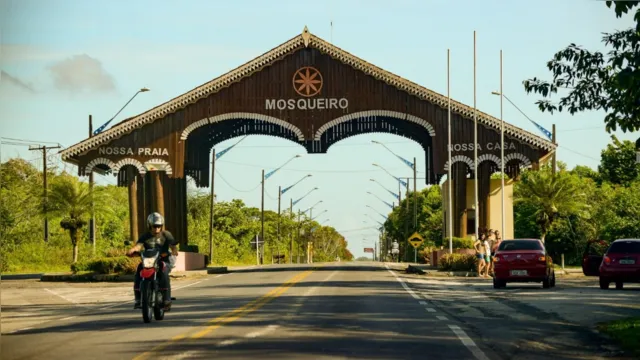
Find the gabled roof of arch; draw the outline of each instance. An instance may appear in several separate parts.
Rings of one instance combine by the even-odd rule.
[[[284,56],[302,47],[313,47],[337,60],[342,62],[375,78],[410,94],[444,108],[448,108],[448,98],[444,95],[440,94],[378,67],[312,34],[305,27],[302,33],[256,58],[223,75],[197,87],[190,91],[138,115],[122,121],[111,128],[97,135],[84,140],[59,152],[64,160],[82,154],[145,125],[151,123],[215,93],[251,75],[272,64]],[[549,151],[553,150],[558,146],[539,136],[504,122],[505,134],[536,147]],[[451,111],[473,120],[474,114],[474,108],[451,99]],[[478,123],[496,129],[500,130],[500,120],[480,111],[476,111]]]

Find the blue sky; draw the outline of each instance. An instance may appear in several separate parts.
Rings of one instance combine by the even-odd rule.
[[[0,71],[0,136],[60,143],[67,147],[87,137],[87,116],[92,113],[96,127],[110,118],[142,86],[152,90],[137,97],[115,121],[143,112],[228,71],[300,33],[306,24],[311,32],[372,63],[440,93],[446,94],[446,52],[451,49],[451,96],[457,100],[473,106],[473,31],[477,30],[477,105],[480,110],[499,117],[499,98],[489,93],[499,88],[499,50],[504,52],[504,93],[530,117],[550,130],[553,123],[558,126],[559,158],[571,167],[580,164],[597,167],[601,151],[610,140],[602,123],[603,113],[541,114],[534,103],[538,97],[525,94],[521,81],[534,76],[550,78],[545,64],[556,51],[573,42],[591,49],[602,49],[601,34],[632,25],[630,16],[618,20],[602,1],[374,1],[186,1],[126,1],[95,2],[67,0],[2,0],[0,4]],[[314,176],[289,191],[297,199],[316,185],[320,188],[299,204],[303,210],[323,199],[313,213],[328,210],[317,219],[340,230],[361,229],[383,219],[366,205],[385,215],[389,207],[366,192],[370,191],[390,202],[395,200],[369,178],[374,178],[394,191],[398,183],[371,163],[376,162],[399,176],[411,176],[410,169],[371,140],[381,141],[406,158],[417,158],[419,176],[424,173],[424,155],[418,145],[399,136],[375,134],[352,137],[333,146],[326,155],[306,155],[290,163],[267,181],[266,208],[277,209],[277,185],[288,186],[309,172]],[[259,185],[261,168],[272,170],[303,149],[285,140],[252,135],[218,161],[216,192],[220,201],[241,198],[250,206],[260,206]],[[377,231],[373,229],[343,232],[357,257],[377,239]],[[515,108],[504,102],[504,120],[535,133],[540,133]],[[38,155],[25,147],[2,145],[2,158],[21,156],[40,166]],[[621,139],[636,139],[639,134],[617,133]],[[216,146],[217,152],[237,141],[232,139]],[[98,179],[103,183],[115,183],[113,176]]]

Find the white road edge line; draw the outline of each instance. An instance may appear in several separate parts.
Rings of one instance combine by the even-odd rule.
[[[385,264],[385,266],[387,269],[395,278],[410,295],[415,299],[420,299],[420,296],[419,296],[411,289],[407,286],[403,280],[399,277],[389,268],[387,264]]]
[[[425,308],[428,312],[432,313],[436,312],[436,310],[432,308]]]
[[[427,302],[425,301],[419,301],[419,304],[422,305],[427,305]]]
[[[87,305],[85,305],[78,303],[78,302],[68,298],[65,296],[51,290],[47,288],[44,288],[44,290],[64,300],[77,306],[83,307],[87,307]]]
[[[437,316],[435,317],[439,320],[447,321],[448,320],[447,317],[443,316]]]
[[[482,350],[478,348],[474,341],[470,338],[467,335],[459,326],[455,325],[447,325],[461,341],[472,353],[478,360],[489,360]]]

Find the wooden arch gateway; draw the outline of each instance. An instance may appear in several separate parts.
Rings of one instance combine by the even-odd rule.
[[[452,119],[452,164],[447,163],[447,97],[425,88],[375,66],[310,33],[306,27],[302,33],[253,60],[176,98],[136,116],[126,119],[107,130],[61,151],[63,160],[76,164],[81,177],[93,171],[109,172],[117,176],[119,186],[129,186],[133,237],[144,230],[145,215],[153,211],[166,212],[166,224],[183,244],[188,242],[186,211],[186,177],[191,176],[199,187],[208,186],[210,177],[210,150],[216,143],[235,137],[250,134],[278,136],[302,145],[309,153],[325,153],[330,146],[343,139],[359,134],[377,132],[392,133],[414,140],[425,150],[426,184],[436,184],[452,168],[455,196],[454,207],[456,223],[454,235],[460,236],[460,218],[466,207],[463,197],[467,190],[467,176],[473,172],[474,109],[451,99]],[[534,166],[556,149],[553,143],[505,122],[505,166],[507,174],[514,177],[522,167]],[[487,199],[489,176],[500,168],[500,120],[478,111],[479,199]]]

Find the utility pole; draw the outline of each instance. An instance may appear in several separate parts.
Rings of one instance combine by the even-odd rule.
[[[292,231],[289,232],[290,242],[290,263],[293,263],[293,248],[294,250],[293,236]],[[295,216],[292,211],[293,204],[293,200],[291,197],[290,202],[290,216],[292,216],[292,220],[295,220]]]
[[[44,199],[43,203],[44,221],[44,241],[48,243],[48,227],[47,204],[47,149],[56,149],[61,147],[59,146],[49,147],[44,145],[40,147],[34,147],[30,146],[28,150],[35,151],[41,151],[43,156],[43,193]]]
[[[261,201],[261,239],[263,243],[263,250],[262,254],[264,258],[265,241],[264,234],[264,200],[265,180],[265,172],[263,168],[262,173],[262,182],[261,180],[262,189],[261,194],[262,192]]]
[[[414,156],[413,163],[413,171],[414,177],[413,175],[414,195],[414,232],[417,232],[418,228],[417,227],[417,172],[416,163],[416,159]]]
[[[301,241],[301,211],[299,208],[298,213],[298,226],[297,237],[299,246],[298,250],[298,254],[297,258],[299,264],[301,260],[300,261]]]
[[[406,243],[408,241],[409,223],[409,202],[410,204],[409,197],[410,185],[409,178],[407,178],[407,188],[405,200],[406,200],[406,204],[405,221],[404,220],[405,226],[405,235],[403,241],[400,242],[400,244],[403,244],[403,258],[405,257],[406,253],[407,246]]]
[[[555,176],[556,172],[556,158],[557,150],[554,150],[554,152],[552,156],[552,175]],[[553,144],[557,144],[556,139],[556,126],[554,123],[552,126],[552,140]]]
[[[210,216],[209,223],[210,221],[209,230],[209,242],[210,246],[209,253],[209,263],[213,265],[213,252],[214,242],[213,238],[214,232],[214,212],[215,198],[214,185],[215,169],[216,153],[215,148],[212,151],[211,176],[211,180],[210,195],[211,196],[210,203]]]
[[[281,221],[281,192],[282,194],[281,186],[279,186],[278,189],[278,211],[277,230],[277,234],[278,246],[279,246],[281,239],[280,231]],[[278,251],[278,256],[279,254],[279,249]],[[273,250],[272,249],[272,254],[273,254]],[[273,259],[273,255],[272,256]]]
[[[91,218],[89,222],[89,234],[90,240],[92,244],[93,252],[95,254],[96,239],[95,212],[93,200],[92,199],[91,208]],[[94,183],[94,179],[93,168],[89,175],[89,183],[90,191],[93,192]],[[93,137],[92,115],[89,115],[89,138]],[[133,242],[137,239],[132,239]]]

